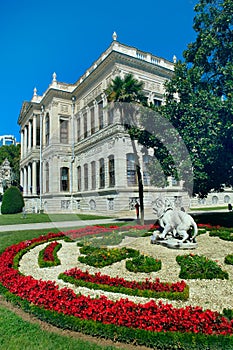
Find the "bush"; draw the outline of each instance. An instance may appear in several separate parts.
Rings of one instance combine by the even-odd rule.
[[[24,200],[22,195],[20,191],[17,187],[12,186],[6,190],[3,196],[3,199],[1,209],[1,213],[4,214],[13,214],[22,212],[22,210],[25,204],[24,205]]]

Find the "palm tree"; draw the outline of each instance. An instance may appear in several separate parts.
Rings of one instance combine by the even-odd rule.
[[[143,185],[140,162],[139,161],[139,157],[137,152],[133,130],[137,126],[136,115],[138,111],[140,105],[147,106],[147,99],[144,93],[143,88],[143,83],[134,78],[132,74],[127,74],[123,79],[118,76],[114,79],[112,81],[110,85],[105,92],[107,96],[108,102],[118,102],[118,108],[120,112],[121,122],[125,127],[128,131],[131,138],[133,150],[136,160],[136,171],[138,183],[139,199],[140,204],[141,224],[144,224],[144,213],[143,190]]]

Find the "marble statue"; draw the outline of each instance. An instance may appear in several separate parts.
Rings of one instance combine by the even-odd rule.
[[[198,231],[197,225],[193,218],[183,210],[178,208],[174,208],[171,206],[166,206],[166,202],[160,199],[155,202],[153,209],[156,216],[160,226],[160,231],[156,230],[151,237],[151,244],[160,244],[166,246],[170,248],[187,249],[193,249],[197,247],[196,238]],[[193,230],[193,236],[192,233],[192,228]]]

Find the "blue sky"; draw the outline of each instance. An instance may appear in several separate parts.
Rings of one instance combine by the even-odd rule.
[[[193,9],[198,0],[148,0],[144,2],[135,0],[102,1],[54,0],[0,0],[0,43],[1,47],[0,60],[0,112],[1,118],[0,135],[13,134],[20,142],[19,128],[17,121],[23,101],[28,101],[32,98],[34,86],[41,96],[51,82],[53,72],[57,72],[57,80],[63,82],[74,83],[111,43],[112,39],[112,33],[116,31],[120,42],[171,60],[175,53],[178,59],[182,59],[182,53],[190,42],[195,41],[195,33],[192,28],[195,13]]]

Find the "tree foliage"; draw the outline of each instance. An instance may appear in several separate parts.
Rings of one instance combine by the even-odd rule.
[[[4,145],[0,147],[0,164],[7,158],[10,163],[11,169],[12,167],[13,176],[12,181],[14,185],[19,184],[19,180],[20,174],[19,175],[20,159],[20,146],[19,144],[17,145]]]
[[[24,202],[23,197],[20,191],[17,187],[13,186],[6,190],[3,196],[3,199],[1,209],[1,213],[4,214],[13,214],[22,212],[22,210],[24,206]]]
[[[141,167],[139,159],[135,142],[135,138],[134,127],[137,131],[137,117],[139,106],[147,104],[147,99],[145,94],[143,90],[143,83],[134,78],[132,74],[126,74],[123,78],[116,76],[112,81],[106,91],[105,90],[109,102],[114,102],[115,104],[114,109],[118,109],[120,112],[120,121],[124,126],[131,138],[133,151],[135,156],[135,164],[138,183],[139,198],[140,204],[141,220],[141,224],[144,224],[144,213],[143,190],[143,184],[141,171]]]
[[[221,190],[223,185],[233,185],[233,178],[232,174],[233,164],[233,60],[233,0],[201,0],[195,7],[194,28],[197,34],[195,42],[189,44],[187,49],[184,53],[184,62],[179,61],[176,65],[174,76],[166,85],[166,104],[162,106],[160,111],[173,125],[180,134],[188,149],[192,160],[194,173],[194,193],[204,197],[212,189]]]

